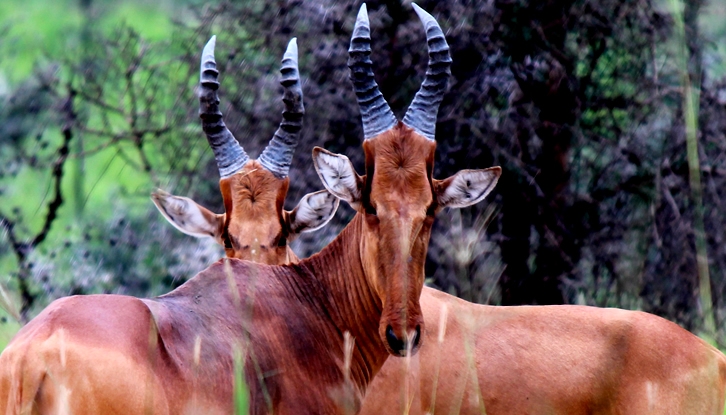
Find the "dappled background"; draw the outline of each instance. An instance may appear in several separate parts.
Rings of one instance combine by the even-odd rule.
[[[664,316],[697,333],[726,339],[726,33],[726,4],[719,0],[669,1],[665,0],[421,1],[417,3],[437,17],[451,46],[453,75],[438,117],[435,177],[444,178],[461,169],[501,165],[504,173],[490,200],[468,209],[440,212],[431,240],[426,269],[428,284],[471,301],[500,305],[573,303],[644,310]],[[315,145],[348,155],[363,173],[359,112],[347,70],[347,46],[360,1],[209,1],[13,0],[0,3],[0,307],[0,333],[10,333],[58,296],[107,292],[149,297],[169,291],[224,255],[213,241],[180,234],[157,213],[148,195],[157,188],[189,197],[217,212],[222,212],[217,169],[199,124],[196,91],[200,49],[216,33],[223,113],[230,130],[254,158],[266,144],[281,120],[279,61],[290,37],[298,37],[306,114],[302,135],[290,173],[291,186],[285,206],[292,208],[303,194],[323,188],[311,165],[311,150]],[[372,57],[378,83],[395,114],[402,116],[420,84],[427,62],[424,33],[408,1],[367,1],[372,29]],[[353,215],[353,210],[343,204],[335,218],[325,229],[302,237],[292,245],[300,256],[310,255],[329,243]]]

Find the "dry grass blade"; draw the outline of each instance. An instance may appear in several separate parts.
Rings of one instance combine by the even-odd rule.
[[[19,308],[4,287],[0,283],[0,308],[4,311],[16,321],[19,322],[22,320],[20,315]]]

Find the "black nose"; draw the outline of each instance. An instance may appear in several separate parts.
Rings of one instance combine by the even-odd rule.
[[[420,342],[421,336],[421,329],[420,325],[416,325],[415,332],[412,340],[413,342],[412,350],[416,350],[418,347]]]
[[[390,348],[396,355],[401,356],[405,356],[407,351],[407,345],[405,341],[398,338],[395,334],[391,325],[388,325],[386,331],[386,339]],[[421,334],[421,330],[420,325],[416,325],[415,332],[410,340],[413,342],[412,350],[415,350],[418,346],[420,342]]]
[[[398,355],[400,355],[405,352],[404,343],[402,340],[398,339],[394,333],[392,326],[388,324],[386,331],[386,339],[391,350]]]

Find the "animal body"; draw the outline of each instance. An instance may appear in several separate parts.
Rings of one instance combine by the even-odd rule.
[[[720,351],[672,322],[648,313],[615,309],[568,305],[556,306],[490,306],[473,304],[425,286],[419,301],[427,327],[424,344],[409,364],[399,358],[389,358],[368,389],[360,414],[470,414],[505,415],[534,414],[575,415],[596,414],[638,414],[719,415],[723,414],[726,383],[726,359]]]
[[[390,353],[395,356],[414,355],[422,345],[425,328],[419,303],[427,245],[436,212],[445,207],[464,207],[482,200],[495,185],[501,169],[465,170],[443,181],[432,179],[435,117],[445,85],[449,59],[440,53],[442,33],[430,15],[416,8],[429,33],[430,61],[426,79],[402,122],[396,120],[376,87],[370,68],[367,14],[362,6],[351,43],[351,71],[363,119],[366,174],[359,177],[346,157],[316,148],[314,163],[328,191],[352,204],[358,214],[332,243],[319,253],[294,265],[269,266],[231,258],[220,260],[171,293],[150,300],[114,295],[76,296],[55,301],[20,331],[0,357],[0,407],[8,413],[136,414],[231,413],[235,357],[239,355],[250,394],[250,413],[307,414],[356,413],[366,388]],[[244,157],[234,148],[218,152],[212,144],[222,176],[245,165]],[[203,58],[202,83],[216,92],[216,66]],[[219,114],[209,117],[213,125],[208,135],[228,134]],[[218,114],[216,94],[209,92],[201,104],[213,106],[208,113]],[[222,242],[233,246],[234,240],[222,231]]]
[[[675,324],[652,314],[615,309],[574,306],[543,306],[499,307],[473,304],[425,286],[419,299],[426,327],[422,349],[410,361],[394,357],[388,359],[368,389],[360,414],[477,414],[500,415],[543,414],[561,415],[632,414],[722,415],[726,390],[726,356],[706,342]],[[434,42],[439,44],[439,53],[444,49],[445,41],[442,34]],[[427,37],[432,29],[426,26]]]

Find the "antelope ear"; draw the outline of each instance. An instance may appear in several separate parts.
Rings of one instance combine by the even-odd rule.
[[[478,203],[486,197],[495,186],[501,174],[501,169],[499,166],[481,170],[463,170],[444,180],[434,180],[434,188],[439,207],[463,208]]]
[[[316,146],[313,150],[313,160],[315,168],[326,189],[334,196],[347,202],[355,209],[357,209],[361,199],[361,189],[363,185],[363,180],[356,172],[351,162],[346,156],[333,153]]]
[[[199,205],[191,199],[172,195],[158,188],[151,196],[152,200],[162,215],[176,228],[186,234],[197,237],[213,237],[216,241],[221,243],[221,230],[223,226],[224,215],[218,215]]]
[[[339,199],[334,196],[326,190],[322,190],[304,196],[296,207],[292,211],[287,213],[287,221],[289,239],[292,239],[303,232],[310,232],[320,229],[330,221],[336,212],[339,205]]]

